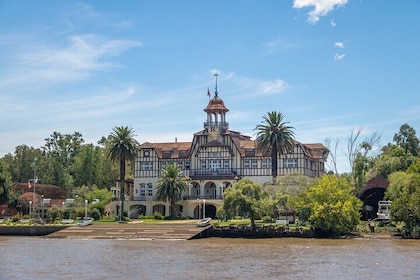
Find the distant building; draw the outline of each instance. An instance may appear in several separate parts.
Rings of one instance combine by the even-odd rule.
[[[180,142],[156,143],[145,142],[141,145],[135,161],[134,181],[128,184],[129,197],[124,204],[131,218],[136,218],[139,214],[150,215],[158,211],[165,216],[171,215],[169,203],[155,200],[156,189],[154,184],[158,181],[161,169],[172,163],[176,163],[182,167],[183,175],[190,180],[189,188],[183,196],[183,200],[177,203],[177,211],[183,215],[195,218],[201,218],[205,209],[205,216],[215,217],[216,208],[223,204],[223,194],[225,189],[230,186],[237,180],[246,177],[258,183],[270,182],[272,178],[270,153],[264,154],[256,148],[256,143],[250,137],[229,129],[229,124],[226,117],[228,110],[219,96],[217,91],[204,110],[206,114],[203,130],[194,133],[192,142]],[[278,164],[278,175],[300,174],[312,177],[318,177],[324,175],[324,165],[329,151],[323,144],[303,144],[296,141],[293,151],[280,157]],[[119,202],[115,202],[114,214],[116,213]]]

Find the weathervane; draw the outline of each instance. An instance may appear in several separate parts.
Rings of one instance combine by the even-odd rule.
[[[217,77],[216,78],[215,94],[215,97],[218,97],[217,84],[217,78],[219,75],[218,76],[217,71],[213,76]]]

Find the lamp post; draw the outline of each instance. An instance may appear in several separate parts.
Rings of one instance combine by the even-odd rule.
[[[34,175],[33,179],[29,179],[29,182],[33,181],[33,198],[32,200],[33,202],[32,207],[33,205],[32,214],[36,215],[35,214],[35,207],[36,203],[35,202],[36,184],[40,179],[37,178],[36,175],[36,164],[37,158],[35,158],[33,163],[31,164],[33,167]],[[29,185],[30,187],[30,184]]]
[[[41,195],[41,219],[44,219],[44,195]]]
[[[197,210],[198,214],[197,212],[198,216],[198,219],[200,219],[200,209],[201,211],[200,206],[200,200],[201,199],[197,198],[198,204],[198,212]]]
[[[122,200],[120,200],[119,203],[119,207],[120,211],[119,216],[119,221],[122,222],[123,211],[122,206]]]
[[[205,212],[205,207],[206,199],[203,199],[203,219],[207,218],[206,217]]]
[[[85,200],[85,219],[87,219],[87,212],[88,200]]]
[[[31,208],[32,210],[32,201],[29,201],[29,213],[30,217],[32,213]]]
[[[74,204],[75,208],[75,219],[78,219],[78,214],[77,205],[78,207],[77,203],[78,199],[78,195],[76,193],[75,198],[75,206]]]

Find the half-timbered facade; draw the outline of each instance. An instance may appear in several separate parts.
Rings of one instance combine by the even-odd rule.
[[[255,141],[250,137],[229,129],[226,114],[229,110],[225,106],[223,100],[219,97],[216,89],[215,94],[204,110],[206,114],[206,119],[202,130],[194,134],[192,142],[182,142],[154,143],[146,142],[141,145],[135,161],[134,183],[130,188],[128,201],[125,203],[130,217],[133,218],[140,214],[149,215],[159,212],[168,217],[169,213],[169,203],[155,200],[156,190],[155,186],[162,169],[169,164],[176,163],[182,168],[183,174],[189,181],[189,189],[182,195],[182,200],[177,203],[179,215],[197,218],[204,216],[214,217],[216,213],[216,208],[223,204],[223,191],[237,180],[246,177],[261,184],[272,180],[270,155],[257,150]],[[278,175],[295,174],[301,174],[313,177],[318,177],[324,175],[324,165],[329,151],[323,144],[304,144],[296,141],[292,152],[280,156],[278,164]]]

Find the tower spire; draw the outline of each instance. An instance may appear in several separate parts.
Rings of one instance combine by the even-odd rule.
[[[217,79],[219,75],[218,76],[217,72],[212,76],[215,76],[216,81],[215,92],[215,97],[218,97],[217,83]]]

